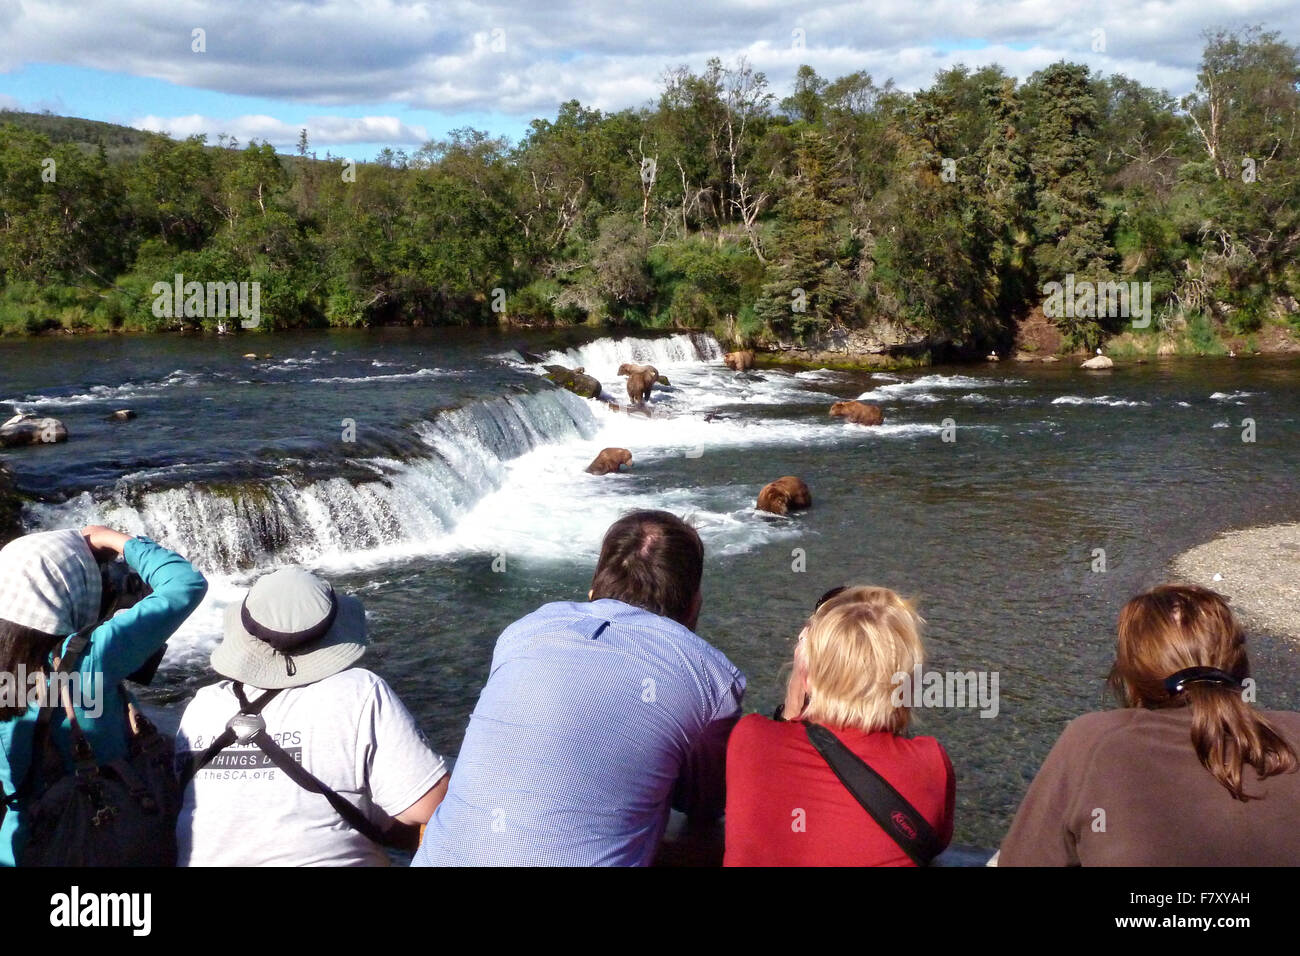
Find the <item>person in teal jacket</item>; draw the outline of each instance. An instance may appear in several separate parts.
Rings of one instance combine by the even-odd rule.
[[[134,605],[97,624],[80,663],[80,694],[72,702],[99,764],[127,756],[128,735],[121,681],[143,667],[202,601],[208,583],[184,558],[144,537],[131,537],[100,525],[26,535],[0,549],[0,786],[6,796],[15,793],[31,763],[34,731],[40,700],[31,699],[32,677],[64,652],[68,637],[100,620],[104,598],[98,559],[121,556],[153,591]],[[25,842],[22,805],[10,806],[0,826],[0,866],[14,866]],[[71,770],[70,743],[66,718],[58,712],[50,736],[67,769]]]

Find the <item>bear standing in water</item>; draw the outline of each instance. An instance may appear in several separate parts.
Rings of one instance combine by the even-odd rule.
[[[653,387],[658,377],[658,371],[653,366],[641,366],[629,372],[627,382],[627,391],[630,401],[635,404],[643,403],[649,399]]]
[[[623,465],[630,465],[633,456],[626,448],[604,448],[586,469],[587,473],[595,475],[604,475],[612,473],[618,473]]]
[[[742,350],[724,354],[724,364],[730,369],[734,371],[747,371],[753,369],[755,365],[755,352],[752,350]]]

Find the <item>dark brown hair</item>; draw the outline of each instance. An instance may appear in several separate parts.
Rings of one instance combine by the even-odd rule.
[[[1191,585],[1163,585],[1131,599],[1119,615],[1117,655],[1108,683],[1125,706],[1153,709],[1186,706],[1192,709],[1191,739],[1199,760],[1236,799],[1243,801],[1253,798],[1244,791],[1243,772],[1246,765],[1253,767],[1261,779],[1298,768],[1296,751],[1264,717],[1245,700],[1240,684],[1250,675],[1244,633],[1222,596],[1211,590]],[[1180,693],[1170,693],[1164,679],[1193,666],[1214,668],[1231,676],[1238,684],[1198,682],[1188,683]]]
[[[60,642],[60,638],[31,628],[0,619],[0,673],[12,674],[17,681],[20,669],[25,671],[28,679],[47,665],[49,655]],[[0,706],[0,723],[23,716],[28,709],[20,694],[20,699],[12,706]],[[28,685],[24,682],[20,687],[20,691]]]
[[[664,511],[645,510],[630,513],[616,521],[606,532],[592,584],[592,599],[613,598],[687,624],[702,579],[704,552],[703,545],[696,531],[677,516]]]

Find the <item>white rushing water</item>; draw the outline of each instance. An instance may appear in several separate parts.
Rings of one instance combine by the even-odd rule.
[[[657,464],[768,446],[809,448],[932,437],[942,429],[938,421],[855,427],[816,409],[858,391],[837,371],[736,373],[724,367],[718,343],[709,337],[680,335],[662,339],[603,339],[530,366],[515,352],[499,358],[541,374],[545,362],[581,366],[601,381],[608,395],[627,403],[617,368],[626,361],[655,365],[672,383],[655,389],[650,402],[653,418],[628,414],[547,386],[533,393],[477,401],[413,424],[415,452],[402,460],[378,457],[340,462],[350,476],[309,480],[286,473],[270,479],[214,487],[184,482],[187,464],[170,469],[171,487],[145,491],[130,481],[56,505],[32,505],[28,517],[35,528],[101,523],[149,536],[186,555],[210,578],[210,596],[173,641],[169,664],[207,651],[219,636],[221,612],[260,572],[292,562],[328,572],[371,568],[403,559],[478,554],[530,560],[594,562],[603,532],[619,515],[635,508],[662,508],[690,516],[712,553],[737,553],[798,533],[795,522],[756,514],[752,506],[760,484],[666,485],[654,477]],[[943,390],[984,389],[1002,381],[935,374],[902,383],[882,374],[877,393],[900,401]],[[597,477],[583,471],[601,448],[631,448],[635,463],[625,474]],[[767,407],[763,418],[745,413],[748,406]],[[169,469],[157,469],[147,477],[166,481]],[[374,379],[392,375],[376,362]]]

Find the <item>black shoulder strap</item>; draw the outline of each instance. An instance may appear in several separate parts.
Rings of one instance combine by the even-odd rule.
[[[55,673],[62,677],[70,673],[79,665],[80,659],[89,645],[89,636],[98,626],[98,622],[80,630],[67,639],[65,648],[56,671],[47,677],[45,688],[46,698],[37,718],[31,751],[31,761],[22,781],[10,800],[11,804],[26,800],[36,788],[41,775],[53,717],[62,710],[62,704],[55,687]]]
[[[283,772],[300,787],[310,792],[321,794],[348,824],[373,842],[383,845],[393,842],[393,836],[371,821],[356,807],[308,771],[277,744],[262,725],[257,731],[241,741],[255,745]],[[192,756],[180,778],[182,790],[198,771],[215,757],[217,753],[234,743],[238,738],[235,730],[228,726],[198,758]],[[241,703],[239,716],[257,716],[270,700],[280,693],[279,689],[268,691],[251,704],[244,697],[242,684],[235,683],[235,691]]]
[[[323,795],[339,815],[351,826],[375,843],[382,845],[388,841],[386,832],[371,821],[356,807],[313,775],[287,753],[262,728],[252,737],[251,742],[261,749],[279,769],[305,790]]]
[[[846,746],[829,729],[814,723],[806,723],[807,736],[841,781],[882,829],[897,843],[918,866],[927,866],[942,850],[937,835],[929,823],[891,784]]]
[[[195,774],[213,760],[217,754],[234,743],[238,738],[236,731],[230,725],[199,755],[191,754],[179,777],[179,787],[183,791]],[[269,690],[254,702],[248,702],[244,694],[242,684],[236,683],[233,687],[240,702],[239,716],[257,716],[266,705],[280,693],[281,689]]]

